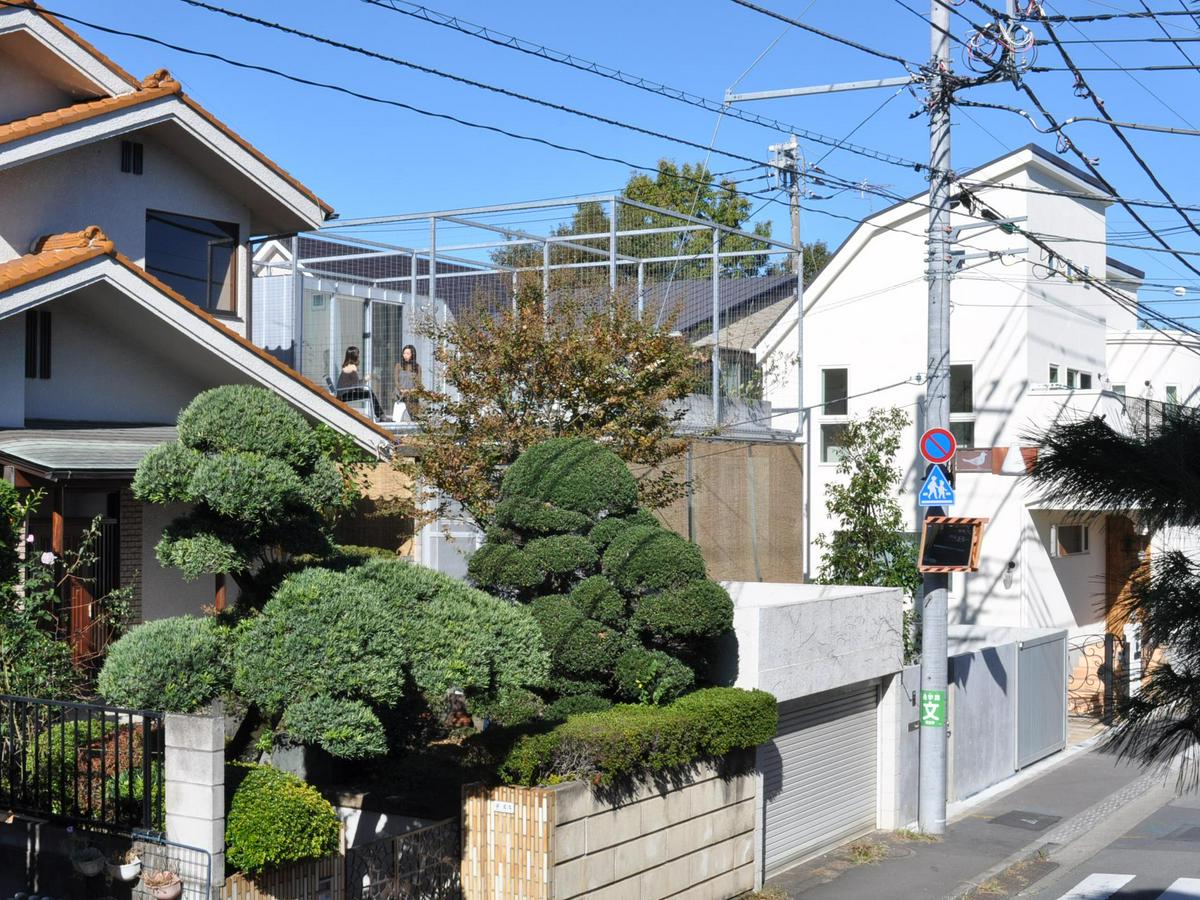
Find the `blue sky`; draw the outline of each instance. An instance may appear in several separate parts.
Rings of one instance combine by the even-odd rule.
[[[616,190],[627,180],[629,169],[224,65],[69,23],[137,76],[167,66],[197,99],[333,204],[343,218],[438,209]],[[618,0],[591,4],[522,0],[496,4],[473,0],[433,0],[431,8],[718,100],[768,46],[780,39],[739,84],[742,91],[902,75],[900,66],[829,42],[724,0]],[[269,31],[171,0],[43,0],[48,9],[177,43],[652,166],[661,157],[694,162],[704,153]],[[709,145],[717,115],[481,41],[356,0],[299,0],[286,4],[264,0],[225,0],[228,8]],[[918,62],[929,54],[929,27],[894,0],[772,0],[764,6]],[[1114,118],[1187,128],[1200,124],[1200,71],[1087,73]],[[954,167],[962,171],[1030,141],[1054,149],[1054,138],[1038,134],[1017,115],[989,110],[955,110]],[[754,103],[753,111],[841,139],[895,92],[877,91]],[[911,94],[901,91],[854,133],[852,141],[918,161],[927,157],[926,125]],[[1180,203],[1200,204],[1194,169],[1200,138],[1129,132],[1131,140]],[[1160,199],[1148,180],[1104,125],[1080,124],[1068,132],[1126,197]],[[853,226],[818,209],[858,219],[887,204],[883,198],[848,190],[833,200],[814,202],[804,218],[805,238],[838,243]],[[836,150],[821,165],[832,174],[908,195],[924,187],[919,173]],[[1080,65],[1120,65],[1186,64],[1176,47],[1165,43],[1070,44]],[[720,123],[714,148],[760,159],[784,135],[728,117]],[[1091,103],[1073,96],[1071,75],[1049,71],[1028,76],[1032,87],[1055,116],[1094,115]],[[1200,279],[1165,255],[1121,248],[1112,253],[1148,272],[1148,281],[1187,286],[1200,299]],[[1154,23],[1124,21],[1059,27],[1060,36],[1071,40],[1162,36]],[[1128,1],[1059,0],[1050,10],[1077,15],[1138,6]],[[1110,209],[1109,230],[1131,245],[1153,243],[1119,208]],[[1028,107],[1011,84],[973,90],[970,98]],[[1170,210],[1148,209],[1142,213],[1153,227],[1176,229],[1184,221]],[[1200,25],[1185,16],[1162,20],[1172,35],[1199,37]],[[770,203],[758,214],[786,236],[786,210]],[[1200,250],[1200,239],[1185,229],[1167,237],[1177,249]],[[746,167],[747,163],[712,153],[713,171]],[[1053,47],[1042,47],[1039,64],[1062,65]],[[828,148],[805,142],[806,157],[815,162]],[[1192,301],[1167,306],[1174,315],[1191,314]],[[1154,0],[1155,9],[1180,9],[1175,0]],[[1145,291],[1144,300],[1171,296],[1165,289]],[[1179,45],[1200,61],[1200,43]],[[968,2],[960,9],[974,19],[983,14]],[[951,30],[963,36],[968,23],[956,18]],[[927,13],[924,0],[909,3]]]

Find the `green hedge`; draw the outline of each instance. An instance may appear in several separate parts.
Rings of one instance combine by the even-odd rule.
[[[620,778],[678,769],[708,758],[721,757],[735,749],[752,748],[774,737],[779,719],[775,698],[766,692],[731,688],[709,688],[686,695],[667,706],[619,705],[605,711],[573,716],[547,733],[523,736],[513,746],[500,766],[500,775],[506,782],[528,785],[579,778],[596,779],[604,784]]]
[[[694,684],[694,672],[681,661],[660,650],[648,650],[637,646],[625,651],[618,659],[613,673],[619,698],[633,702],[659,704],[673,700],[692,688]]]
[[[603,556],[602,570],[621,591],[634,594],[682,586],[688,582],[705,579],[705,567],[701,552],[695,544],[659,526],[635,525],[625,529],[610,543]]]
[[[110,646],[97,681],[98,692],[108,702],[118,706],[183,713],[193,712],[229,689],[232,683],[230,656],[231,632],[211,618],[182,616],[149,621],[135,627]]]
[[[226,821],[226,852],[228,861],[239,870],[252,874],[274,865],[325,856],[336,852],[339,844],[340,822],[334,807],[314,788],[293,775],[266,766],[237,764],[233,767],[247,770],[230,803]]]
[[[587,438],[553,438],[526,450],[510,467],[502,481],[501,500],[517,496],[544,502],[560,508],[592,517],[606,515],[622,515],[633,510],[637,502],[637,483],[622,460],[609,450]]]
[[[680,587],[648,595],[638,600],[633,619],[635,627],[648,632],[661,641],[668,642],[677,639],[690,640],[717,637],[731,629],[733,621],[733,603],[727,591],[716,583],[705,580],[690,583]]]

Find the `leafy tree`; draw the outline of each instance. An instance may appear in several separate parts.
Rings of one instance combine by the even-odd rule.
[[[910,423],[907,414],[899,409],[873,409],[864,419],[848,422],[842,437],[837,472],[845,481],[831,482],[826,489],[826,510],[837,525],[832,536],[819,535],[814,542],[825,551],[819,574],[820,583],[899,587],[914,597],[923,582],[917,567],[917,547],[903,531],[903,515],[897,499],[902,473],[895,463],[901,432]],[[916,655],[913,615],[905,613],[905,659],[911,659]]]
[[[1153,531],[1171,527],[1192,529],[1200,527],[1200,416],[1194,409],[1166,406],[1160,420],[1152,424],[1145,435],[1129,436],[1116,431],[1100,417],[1053,426],[1038,437],[1040,448],[1031,475],[1047,500],[1062,508],[1124,511],[1137,517],[1139,523]],[[1136,576],[1121,614],[1141,623],[1145,640],[1163,650],[1163,656],[1150,665],[1138,695],[1117,703],[1117,725],[1108,743],[1122,755],[1148,765],[1166,765],[1183,752],[1178,786],[1194,789],[1200,784],[1200,757],[1196,752],[1200,739],[1200,562],[1183,552],[1173,551],[1155,556],[1147,570]]]
[[[696,380],[693,349],[666,328],[640,318],[627,303],[590,307],[580,296],[555,300],[554,316],[544,317],[541,286],[529,280],[518,291],[516,307],[493,314],[468,313],[454,322],[424,324],[449,388],[444,392],[424,391],[417,418],[422,430],[409,441],[417,456],[416,473],[463,506],[481,523],[490,523],[504,472],[525,449],[554,436],[585,436],[605,442],[622,460],[643,472],[637,487],[642,504],[654,509],[682,496],[683,480],[663,464],[686,450],[686,441],[675,435],[685,411],[679,402],[690,393]]]
[[[494,523],[484,544],[469,560],[469,575],[480,587],[511,601],[527,604],[543,635],[550,657],[550,693],[559,697],[583,695],[657,703],[668,702],[704,679],[713,642],[732,627],[732,602],[722,587],[705,579],[704,563],[697,547],[657,524],[652,516],[638,508],[637,485],[625,464],[610,450],[584,437],[557,438],[538,444],[522,454],[504,475]]]
[[[353,499],[354,492],[348,470],[339,461],[345,450],[274,394],[259,387],[238,385],[215,388],[199,394],[178,416],[178,441],[156,448],[141,462],[132,485],[136,497],[148,503],[189,503],[192,508],[169,524],[155,550],[162,564],[179,568],[190,580],[205,574],[225,573],[232,577],[249,603],[262,603],[278,581],[288,561],[296,554],[329,552],[332,518]]]

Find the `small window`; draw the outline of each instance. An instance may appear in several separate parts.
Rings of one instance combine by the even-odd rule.
[[[848,415],[848,368],[831,368],[822,370],[822,375],[824,414],[829,415]]]
[[[954,436],[958,447],[963,448],[973,448],[975,445],[975,433],[974,429],[975,423],[972,421],[950,421],[949,429]]]
[[[137,175],[143,175],[143,145],[139,142],[124,140],[120,142],[121,156],[121,172]]]
[[[1167,404],[1176,405],[1179,403],[1179,385],[1165,385],[1165,397]]]
[[[1093,376],[1089,373],[1079,373],[1078,385],[1081,390],[1091,390],[1093,383]]]
[[[28,310],[25,315],[26,335],[25,358],[25,377],[31,379],[49,379],[51,375],[51,312],[44,310]]]
[[[1088,526],[1080,524],[1061,524],[1052,527],[1052,533],[1051,537],[1054,556],[1063,557],[1085,554],[1089,552],[1089,541]]]
[[[968,414],[973,412],[973,366],[969,364],[950,365],[950,414]]]
[[[826,463],[836,463],[840,461],[844,444],[844,438],[847,425],[839,423],[821,425],[821,462]]]
[[[1126,385],[1122,384],[1113,384],[1111,387],[1112,392],[1122,397],[1126,397]]]
[[[1056,364],[1050,364],[1048,374],[1048,382],[1053,385],[1057,385],[1060,384],[1059,378],[1060,370],[1059,366]]]
[[[146,216],[146,270],[204,310],[228,313],[236,313],[237,252],[239,229],[235,224],[152,210],[148,210]]]

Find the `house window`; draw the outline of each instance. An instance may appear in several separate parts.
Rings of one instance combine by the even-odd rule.
[[[28,310],[25,315],[26,336],[25,351],[25,377],[31,379],[49,379],[51,375],[51,312],[44,310]]]
[[[151,210],[147,214],[146,241],[146,270],[191,301],[207,311],[234,313],[237,307],[236,282],[239,227],[235,224]]]
[[[831,423],[821,425],[821,462],[826,463],[838,463],[842,457],[846,427],[846,423]]]
[[[973,382],[973,364],[952,364],[950,368],[949,406],[950,410],[950,429],[960,447],[969,448],[975,445],[974,425]]]
[[[1051,540],[1054,557],[1065,557],[1085,554],[1089,552],[1089,541],[1088,526],[1083,524],[1060,524],[1051,527]]]
[[[1177,405],[1179,402],[1179,385],[1165,385],[1165,398],[1167,403],[1171,405]]]
[[[848,415],[848,368],[829,368],[822,370],[822,382],[824,410],[824,415]]]
[[[143,175],[144,152],[142,143],[124,140],[120,142],[121,160],[120,168],[121,172],[137,175]]]
[[[1060,368],[1057,364],[1050,364],[1048,371],[1048,380],[1049,384],[1054,385],[1060,384],[1059,378]]]
[[[1077,384],[1079,389],[1084,390],[1092,390],[1093,379],[1090,373],[1079,372],[1077,375]]]
[[[1122,397],[1126,397],[1126,385],[1122,384],[1113,384],[1111,387],[1112,392]]]

